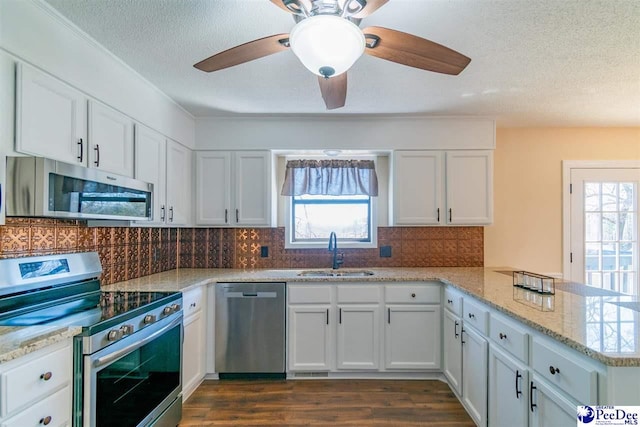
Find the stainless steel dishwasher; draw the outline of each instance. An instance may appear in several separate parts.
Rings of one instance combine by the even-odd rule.
[[[286,288],[285,283],[217,283],[215,297],[215,368],[219,375],[220,379],[257,377],[262,378],[285,378],[285,326]]]

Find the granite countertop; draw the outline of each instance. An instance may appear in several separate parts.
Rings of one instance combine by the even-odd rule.
[[[552,296],[541,296],[535,293],[525,293],[522,289],[513,287],[512,268],[504,267],[451,267],[447,268],[370,268],[374,276],[356,277],[299,277],[300,270],[177,269],[106,286],[104,290],[183,291],[195,286],[211,283],[232,281],[257,282],[273,281],[296,282],[333,282],[337,283],[362,282],[396,282],[438,280],[451,285],[494,308],[608,366],[629,366],[640,367],[640,303],[632,297],[575,283],[556,281],[556,293]]]
[[[449,284],[494,308],[608,366],[625,366],[640,367],[640,304],[637,299],[608,291],[568,282],[556,281],[556,295],[542,297],[537,294],[525,294],[522,289],[512,287],[512,268],[468,267],[451,267],[447,268],[370,268],[374,275],[362,277],[299,277],[300,270],[176,269],[102,287],[106,291],[184,291],[197,286],[220,282],[263,282],[276,281],[306,283],[401,282],[436,280]],[[0,364],[80,332],[80,328],[31,327],[23,328],[0,327]]]

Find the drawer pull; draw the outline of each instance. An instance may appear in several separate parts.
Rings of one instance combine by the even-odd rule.
[[[415,292],[414,294],[413,292],[411,295],[412,298],[415,298],[416,296]]]
[[[534,412],[534,408],[537,407],[537,404],[534,404],[533,401],[533,391],[537,389],[534,385],[532,380],[530,383],[530,408],[531,412]]]
[[[191,302],[190,307],[195,308],[196,307],[196,303],[194,303],[196,302],[192,303]]]
[[[470,318],[471,320],[471,318],[475,318],[475,314],[470,312],[468,314],[469,319]]]
[[[502,333],[503,332],[499,333],[499,338],[502,340],[507,338],[507,335]]]
[[[556,368],[552,366],[551,367],[550,365],[549,370],[552,375],[559,374],[560,374],[560,369],[558,368]]]
[[[45,381],[49,381],[52,377],[52,372],[48,371],[48,372],[41,374],[40,379],[41,379]]]
[[[41,419],[40,419],[39,423],[46,426],[50,424],[52,420],[52,418],[51,416],[47,416]]]
[[[450,304],[454,303],[453,302],[451,299],[447,299],[447,303]]]
[[[518,400],[521,394],[522,396],[522,392],[518,387],[518,380],[522,378],[522,374],[519,373],[519,370],[516,370],[515,385],[516,397]]]

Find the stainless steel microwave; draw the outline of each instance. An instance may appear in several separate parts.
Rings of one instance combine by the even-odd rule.
[[[6,216],[70,218],[75,219],[140,220],[150,220],[152,216],[153,184],[99,170],[38,157],[7,157]]]

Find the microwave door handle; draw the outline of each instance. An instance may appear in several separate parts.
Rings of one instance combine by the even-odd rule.
[[[182,316],[179,316],[167,325],[134,343],[119,350],[102,357],[96,359],[92,362],[95,369],[105,365],[109,364],[127,354],[147,344],[182,322]]]

